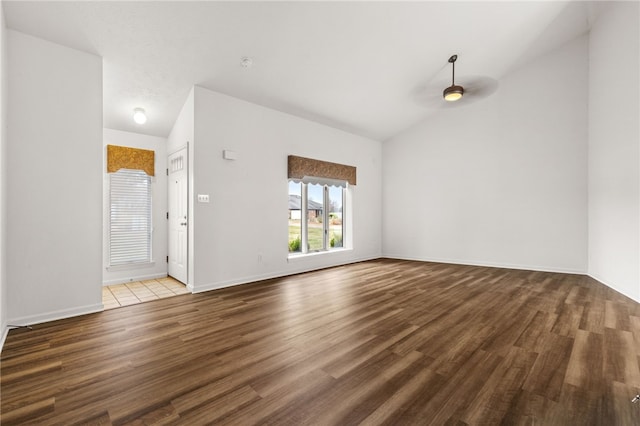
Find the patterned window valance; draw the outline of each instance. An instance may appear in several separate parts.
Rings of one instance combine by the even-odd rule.
[[[107,173],[114,173],[121,169],[143,170],[148,176],[154,176],[154,151],[141,149],[118,146],[111,145],[107,145]]]
[[[288,178],[296,180],[306,180],[313,181],[313,178],[321,178],[330,180],[347,182],[351,185],[356,185],[356,167],[312,159],[290,155],[288,157]]]

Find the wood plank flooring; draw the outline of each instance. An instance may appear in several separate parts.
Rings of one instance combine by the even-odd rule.
[[[381,259],[194,295],[185,295],[34,326],[32,330],[12,330],[1,353],[1,424],[69,425],[76,424],[156,424],[389,425],[393,424],[446,425],[640,425],[640,404],[630,403],[640,388],[640,305],[585,276]]]

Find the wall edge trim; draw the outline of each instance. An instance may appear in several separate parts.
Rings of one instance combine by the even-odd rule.
[[[9,331],[9,327],[7,326],[3,326],[2,336],[0,336],[0,353],[1,353]]]
[[[640,298],[638,298],[634,297],[627,293],[628,292],[623,291],[616,286],[593,274],[591,273],[587,273],[589,274],[584,274],[604,285],[636,302],[636,303],[640,303]]]
[[[32,325],[64,319],[79,316],[101,312],[105,309],[102,303],[97,304],[87,305],[79,307],[48,312],[40,314],[23,316],[23,317],[12,318],[8,320],[8,323],[22,326],[23,325]]]
[[[550,267],[535,265],[527,265],[487,262],[475,262],[455,259],[439,258],[425,258],[388,254],[383,254],[382,257],[390,259],[407,260],[427,262],[452,264],[461,265],[486,267],[510,269],[557,273],[572,274],[586,275],[586,270]]]
[[[265,280],[285,277],[303,273],[326,269],[339,266],[367,261],[371,260],[380,259],[381,255],[371,255],[373,256],[368,256],[346,260],[329,265],[306,267],[308,268],[297,268],[292,271],[283,271],[266,274],[261,274],[223,281],[194,286],[187,286],[195,294],[224,288],[253,283]]]

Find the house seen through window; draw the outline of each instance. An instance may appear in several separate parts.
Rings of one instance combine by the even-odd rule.
[[[343,247],[343,243],[345,232],[344,222],[345,188],[324,183],[306,183],[289,179],[289,253],[306,253],[330,250]]]

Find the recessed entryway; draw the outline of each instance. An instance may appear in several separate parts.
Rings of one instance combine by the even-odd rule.
[[[171,277],[167,277],[157,279],[133,282],[108,286],[104,286],[102,292],[102,299],[105,310],[131,305],[153,300],[189,293],[185,285]]]

